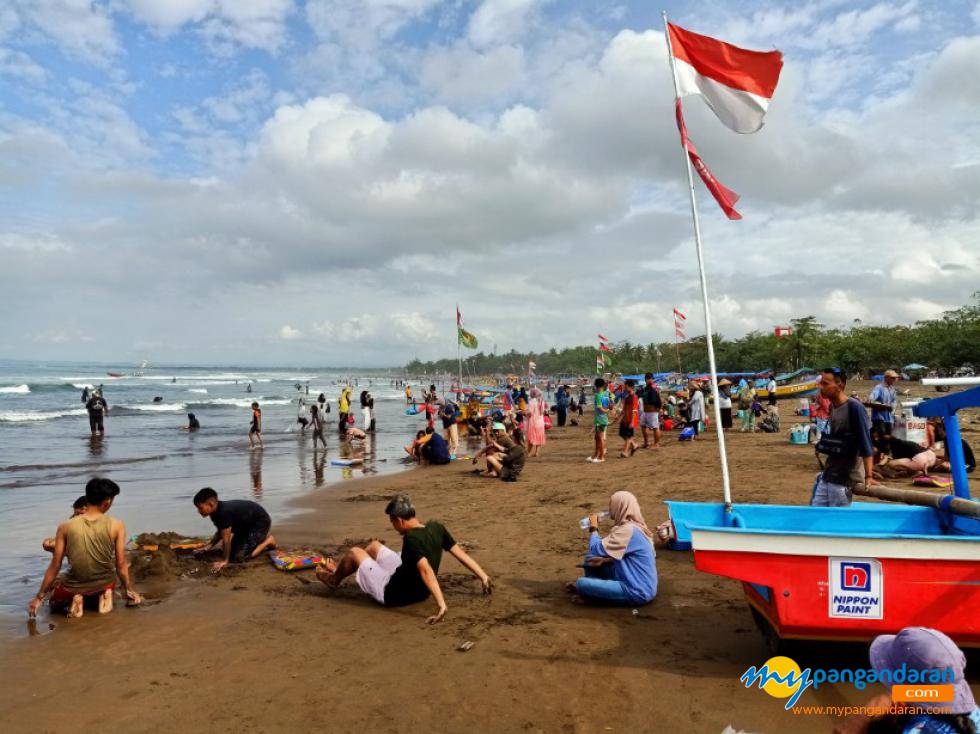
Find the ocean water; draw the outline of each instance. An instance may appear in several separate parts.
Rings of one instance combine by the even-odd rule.
[[[0,361],[0,582],[0,628],[21,630],[27,602],[36,590],[50,557],[39,546],[71,512],[71,505],[92,475],[108,476],[122,487],[111,513],[125,521],[128,533],[171,530],[189,535],[211,535],[214,527],[197,513],[190,499],[203,486],[213,486],[223,499],[248,498],[262,502],[275,520],[286,515],[288,499],[312,490],[326,490],[338,483],[358,476],[404,469],[402,450],[425,420],[404,414],[403,390],[391,386],[391,377],[347,375],[317,370],[179,367],[148,368],[136,377],[134,369],[75,363],[36,363]],[[366,449],[364,467],[349,468],[330,466],[330,459],[349,456],[349,446],[340,442],[334,428],[341,384],[348,379],[357,382],[353,394],[357,426],[364,427],[357,397],[364,388],[374,396],[377,433]],[[304,437],[296,423],[299,396],[312,402],[323,391],[332,408],[326,434],[328,451],[313,454],[309,431]],[[109,407],[103,439],[91,439],[86,412],[80,398],[84,386],[102,386]],[[262,406],[264,450],[249,451],[247,437],[253,399]],[[192,411],[203,426],[197,433],[181,431]],[[109,378],[108,370],[126,372],[128,377]]]

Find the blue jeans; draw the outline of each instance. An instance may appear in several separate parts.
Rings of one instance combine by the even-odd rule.
[[[576,591],[583,596],[615,604],[629,605],[631,602],[622,584],[613,577],[612,564],[606,564],[596,567],[588,566],[590,556],[586,556],[585,576],[580,578],[576,582]]]

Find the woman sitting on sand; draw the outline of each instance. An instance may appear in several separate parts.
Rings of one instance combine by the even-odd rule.
[[[411,444],[404,447],[405,452],[416,462],[421,462],[421,450],[422,440],[425,436],[425,431],[419,430],[416,434],[415,438]]]
[[[652,533],[645,523],[637,500],[631,492],[619,491],[610,496],[609,515],[615,525],[604,539],[598,533],[598,515],[589,516],[589,548],[585,558],[585,575],[567,586],[568,590],[578,595],[579,600],[617,605],[637,605],[649,603],[657,594],[657,575]]]

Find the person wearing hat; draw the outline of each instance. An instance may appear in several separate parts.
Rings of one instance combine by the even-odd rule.
[[[721,426],[724,431],[733,427],[732,416],[731,381],[723,377],[718,383],[718,393],[719,405],[721,416]]]
[[[437,612],[425,620],[431,624],[441,621],[448,610],[437,577],[443,553],[447,551],[480,580],[484,594],[489,595],[493,588],[492,580],[483,570],[458,544],[448,530],[441,523],[430,521],[423,524],[416,516],[416,510],[409,496],[399,493],[387,504],[385,512],[392,526],[403,538],[402,553],[398,554],[375,538],[365,547],[352,547],[338,563],[328,558],[316,571],[317,578],[334,591],[346,577],[354,574],[359,588],[385,607],[405,606],[421,602],[432,596],[437,604]]]
[[[864,405],[872,409],[872,434],[877,438],[887,438],[891,436],[896,406],[896,392],[894,385],[898,377],[898,373],[890,369],[884,373],[882,382],[875,386]]]
[[[926,704],[905,704],[909,711],[873,717],[861,713],[844,719],[834,731],[840,734],[870,734],[874,732],[899,732],[903,734],[974,734],[980,730],[980,713],[965,675],[966,659],[964,654],[948,636],[937,630],[924,627],[907,627],[894,635],[881,635],[872,642],[870,650],[870,664],[878,675],[878,679],[890,692],[867,703],[869,708],[891,708],[893,704],[891,690],[894,684],[902,685],[901,681],[892,681],[892,673],[904,668],[906,675],[913,670],[930,675],[927,671],[937,671],[943,676],[943,684],[949,685],[952,676],[953,699],[930,706]]]

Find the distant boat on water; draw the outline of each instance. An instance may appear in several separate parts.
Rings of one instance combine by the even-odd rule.
[[[139,368],[132,373],[129,374],[122,372],[107,371],[107,376],[115,378],[120,378],[129,376],[132,377],[142,377],[146,368],[149,364],[148,360],[143,360]]]

